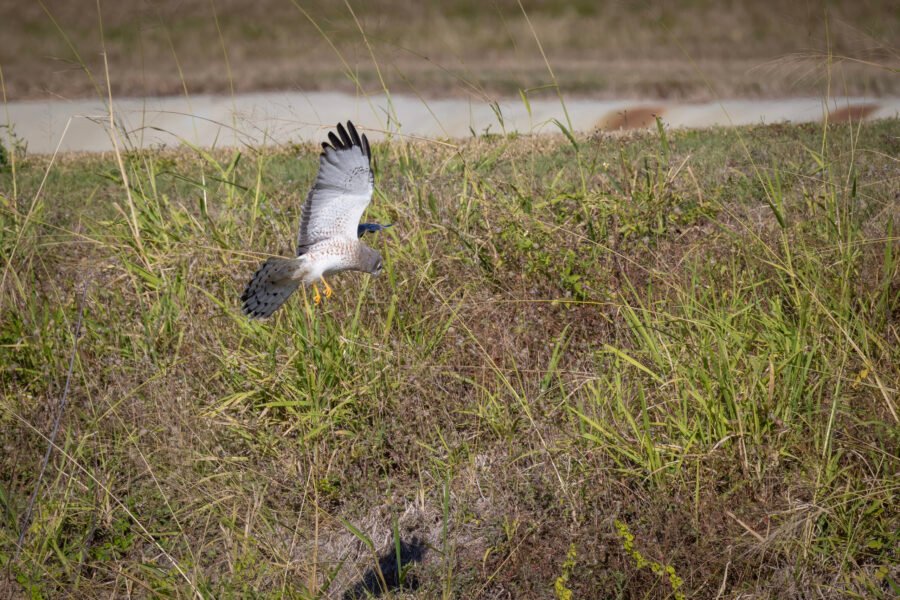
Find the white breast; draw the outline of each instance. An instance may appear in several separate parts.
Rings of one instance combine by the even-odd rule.
[[[334,238],[314,245],[302,257],[308,261],[308,269],[303,279],[305,284],[310,284],[316,282],[324,275],[328,275],[345,270],[352,267],[352,244]]]

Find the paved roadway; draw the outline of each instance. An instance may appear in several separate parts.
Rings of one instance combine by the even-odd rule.
[[[659,115],[668,126],[694,128],[765,123],[821,121],[827,115],[833,121],[900,117],[900,98],[865,99],[861,98],[804,98],[777,100],[724,100],[720,102],[682,104],[656,101],[567,99],[568,120],[558,99],[545,96],[526,105],[521,99],[509,99],[493,105],[485,101],[460,99],[422,100],[413,96],[356,96],[342,93],[314,92],[310,93],[263,93],[234,96],[208,96],[114,99],[113,110],[120,133],[117,143],[131,147],[170,146],[186,142],[206,147],[221,146],[275,144],[323,139],[323,129],[350,118],[377,140],[387,132],[432,138],[458,138],[486,132],[559,133],[555,120],[565,124],[569,119],[574,129],[581,132],[655,127],[655,115]],[[28,153],[50,153],[56,151],[106,151],[112,148],[106,103],[93,100],[45,100],[0,104],[0,125],[12,123],[16,135],[27,142]]]

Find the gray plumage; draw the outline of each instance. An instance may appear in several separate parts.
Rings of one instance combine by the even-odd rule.
[[[246,287],[241,297],[243,312],[254,319],[268,317],[301,285],[314,284],[325,276],[345,270],[355,270],[377,275],[382,269],[382,259],[379,253],[359,240],[358,226],[363,213],[370,202],[374,189],[374,176],[370,167],[371,153],[369,143],[365,135],[360,136],[352,123],[348,121],[346,130],[342,124],[337,125],[337,136],[333,131],[328,134],[330,143],[323,143],[318,174],[303,206],[298,236],[297,259],[271,258],[262,264]]]
[[[299,286],[301,281],[292,277],[295,266],[295,259],[268,258],[259,268],[245,289],[241,297],[243,313],[255,318],[264,318],[270,316]]]
[[[370,202],[374,189],[374,175],[370,168],[371,152],[366,135],[360,137],[352,123],[348,121],[349,134],[340,123],[337,128],[340,138],[331,131],[328,136],[331,143],[323,143],[319,169],[315,182],[302,209],[301,220],[298,236],[298,256],[303,254],[317,242],[338,236],[354,239],[358,238],[358,225],[365,209]]]

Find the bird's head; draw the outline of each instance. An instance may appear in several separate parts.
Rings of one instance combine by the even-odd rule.
[[[361,265],[363,271],[373,275],[379,275],[383,268],[383,259],[379,252],[367,246],[363,245]]]

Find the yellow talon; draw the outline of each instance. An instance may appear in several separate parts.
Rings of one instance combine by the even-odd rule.
[[[333,293],[333,289],[332,288],[324,278],[322,275],[321,280],[324,286],[324,291],[326,299],[331,297]]]
[[[316,284],[314,282],[312,285],[314,291],[314,295],[313,299],[314,303],[316,306],[320,305],[321,301],[322,301],[322,297]]]

